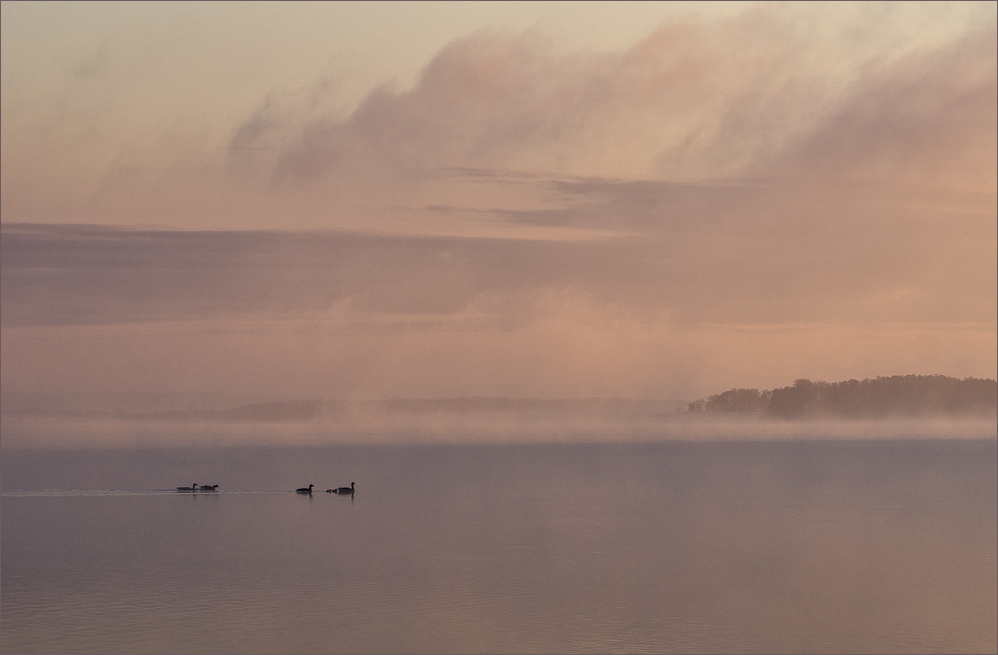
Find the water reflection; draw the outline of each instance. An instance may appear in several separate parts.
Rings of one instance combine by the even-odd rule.
[[[321,449],[132,453],[3,453],[3,483],[80,489],[89,475],[124,488],[137,476],[160,487],[159,491],[81,493],[3,492],[2,503],[2,648],[4,652],[73,651],[134,652],[642,652],[995,651],[998,449],[993,441],[960,442],[685,444]],[[292,492],[294,480],[328,478],[359,479],[365,498],[355,506],[314,491],[306,504]],[[194,461],[223,485],[216,494],[177,494],[170,486],[182,461]]]

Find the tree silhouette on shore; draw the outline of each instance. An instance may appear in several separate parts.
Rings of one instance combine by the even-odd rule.
[[[762,417],[786,419],[831,418],[998,416],[998,382],[991,379],[966,378],[962,379],[939,375],[905,375],[831,383],[800,378],[791,386],[770,390],[734,389],[689,403],[689,413],[758,415]]]

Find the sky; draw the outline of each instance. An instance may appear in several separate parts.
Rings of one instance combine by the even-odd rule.
[[[802,378],[832,381],[906,373],[996,378],[997,116],[995,3],[44,3],[2,2],[0,342],[2,393],[60,394],[138,392],[355,399],[482,396],[694,398],[736,387],[775,388]]]

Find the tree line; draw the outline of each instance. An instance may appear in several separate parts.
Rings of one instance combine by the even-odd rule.
[[[991,379],[966,378],[961,379],[940,375],[905,375],[859,380],[852,379],[834,383],[799,379],[791,386],[770,390],[734,389],[689,403],[688,412],[696,413],[756,415],[762,417],[785,419],[834,418],[938,417],[953,416],[998,416],[998,381]]]

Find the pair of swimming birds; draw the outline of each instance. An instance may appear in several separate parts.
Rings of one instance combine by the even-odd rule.
[[[350,487],[341,487],[333,489],[327,489],[325,493],[344,494],[353,494],[355,490],[355,483],[352,481]],[[311,495],[313,486],[315,485],[311,484],[307,487],[296,489],[296,493]]]
[[[193,483],[190,487],[177,487],[177,492],[184,492],[207,491],[216,491],[219,485],[198,485],[197,483]]]

